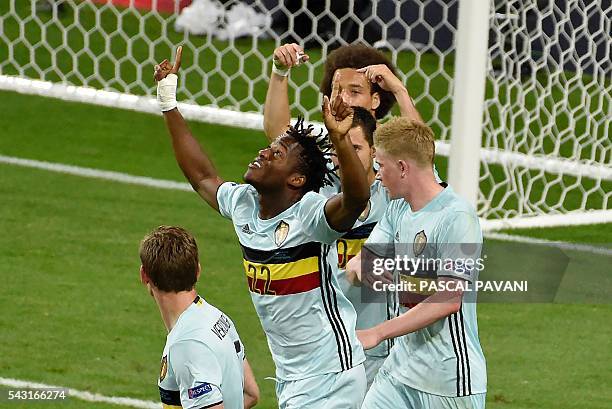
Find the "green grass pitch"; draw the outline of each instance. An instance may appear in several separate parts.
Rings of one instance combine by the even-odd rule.
[[[58,385],[114,396],[158,400],[156,382],[165,333],[156,305],[139,282],[138,242],[144,234],[159,224],[178,224],[192,231],[198,240],[204,272],[198,287],[199,292],[233,318],[244,341],[262,392],[261,408],[271,408],[275,406],[274,383],[263,378],[275,374],[265,339],[250,299],[241,264],[241,254],[230,223],[212,211],[193,193],[147,188],[0,164],[0,217],[2,228],[0,239],[0,346],[0,376]],[[496,409],[581,408],[605,408],[612,399],[612,369],[609,364],[611,305],[545,304],[483,304],[479,306],[480,338],[487,357],[489,380],[488,407]],[[182,181],[161,117],[0,91],[2,103],[0,154]],[[192,122],[191,126],[225,178],[239,181],[246,165],[266,141],[260,133]],[[610,224],[580,228],[550,229],[520,232],[538,237],[583,242],[610,243]],[[60,407],[112,408],[117,406],[84,402],[74,399]],[[51,406],[11,403],[10,408],[42,408]]]

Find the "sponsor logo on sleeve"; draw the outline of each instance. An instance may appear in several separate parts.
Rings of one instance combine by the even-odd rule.
[[[189,399],[194,399],[202,396],[212,391],[212,385],[206,382],[189,389],[188,388],[188,393]]]

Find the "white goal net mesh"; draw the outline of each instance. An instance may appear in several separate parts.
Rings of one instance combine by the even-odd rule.
[[[152,97],[156,92],[151,70],[155,63],[173,55],[176,44],[185,46],[179,98],[191,103],[243,112],[262,112],[274,47],[293,40],[306,46],[311,62],[293,70],[290,80],[292,112],[313,120],[319,119],[319,87],[325,55],[338,45],[362,40],[387,51],[422,114],[435,131],[444,156],[450,136],[458,0],[357,1],[303,0],[258,0],[252,1],[180,0],[3,0],[0,4],[0,74]],[[612,2],[593,0],[492,0],[478,211],[486,219],[506,219],[607,209],[612,189],[612,143],[610,137],[612,106],[611,22]],[[446,163],[443,157],[437,165],[445,174]]]

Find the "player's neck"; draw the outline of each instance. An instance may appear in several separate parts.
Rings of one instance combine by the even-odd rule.
[[[287,209],[300,200],[302,195],[296,191],[284,190],[277,192],[268,192],[259,194],[259,218],[264,220],[273,218]]]
[[[154,297],[158,305],[162,319],[168,332],[172,330],[181,314],[192,304],[197,294],[196,290],[194,289],[190,291],[183,291],[176,293],[158,291],[154,293]]]
[[[438,183],[436,181],[433,175],[425,174],[423,175],[415,175],[410,186],[405,193],[404,198],[408,203],[413,211],[418,211],[422,209],[440,193],[445,189]]]

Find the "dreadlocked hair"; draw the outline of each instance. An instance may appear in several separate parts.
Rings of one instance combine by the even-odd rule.
[[[313,125],[304,126],[304,117],[298,117],[297,122],[286,131],[286,135],[294,139],[303,148],[299,155],[298,170],[306,176],[306,182],[302,188],[304,193],[311,191],[318,192],[323,187],[332,185],[333,176],[336,169],[333,165],[332,156],[334,156],[333,147],[327,135],[323,135],[323,130],[315,134]]]

